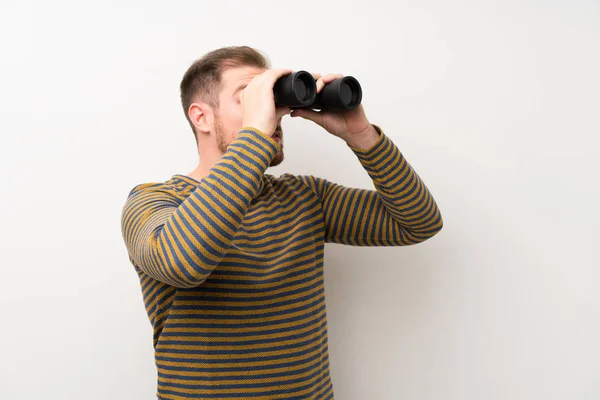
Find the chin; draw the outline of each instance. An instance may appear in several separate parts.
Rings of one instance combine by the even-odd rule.
[[[278,165],[282,163],[284,158],[283,155],[282,151],[278,152],[276,156],[274,157],[269,166],[273,167]]]

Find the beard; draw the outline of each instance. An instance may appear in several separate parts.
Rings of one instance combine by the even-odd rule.
[[[222,154],[226,152],[233,139],[230,139],[227,135],[225,128],[223,125],[219,115],[215,113],[215,124],[217,145]],[[279,149],[269,165],[271,167],[281,164],[284,158],[283,149],[283,135],[282,133],[279,144]],[[276,128],[282,131],[281,127]]]

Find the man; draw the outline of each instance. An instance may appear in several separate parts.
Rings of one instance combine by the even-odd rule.
[[[331,242],[357,246],[403,246],[426,241],[442,229],[442,218],[432,195],[389,137],[368,121],[362,105],[352,111],[333,112],[276,108],[273,97],[274,82],[292,70],[270,68],[266,57],[248,46],[222,48],[206,54],[188,69],[180,85],[183,108],[197,141],[200,160],[198,167],[187,175],[175,174],[168,181],[138,184],[130,192],[122,212],[122,232],[131,262],[139,277],[145,306],[154,331],[154,345],[158,379],[158,399],[333,399],[333,390],[329,371],[326,315],[323,280],[324,243]],[[284,157],[281,118],[289,114],[315,121],[329,133],[343,139],[372,179],[376,190],[350,188],[310,175],[283,174],[278,177],[264,173],[268,167],[280,164]],[[315,75],[318,91],[341,74]]]

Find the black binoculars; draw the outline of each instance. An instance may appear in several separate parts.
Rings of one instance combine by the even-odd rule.
[[[350,110],[359,106],[362,99],[362,91],[359,83],[353,76],[346,76],[334,80],[326,84],[321,91],[317,94],[316,87],[316,81],[310,72],[300,70],[281,77],[275,83],[273,89],[276,106],[286,106],[293,109],[306,108],[324,110]]]

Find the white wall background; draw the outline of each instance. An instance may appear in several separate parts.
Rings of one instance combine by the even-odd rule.
[[[180,107],[178,85],[188,65],[207,51],[221,46],[246,44],[267,52],[275,67],[353,75],[361,81],[366,115],[392,138],[434,194],[445,220],[444,231],[429,241],[412,247],[364,248],[327,244],[325,264],[332,378],[337,399],[500,400],[600,399],[600,299],[598,151],[600,140],[600,4],[597,0],[411,1],[223,1],[55,2],[2,0],[0,10],[0,170],[1,184],[0,399],[153,399],[156,387],[151,328],[144,311],[138,280],[129,262],[120,231],[120,212],[129,190],[137,183],[166,180],[174,173],[189,173],[198,162],[194,139]],[[312,173],[348,186],[372,188],[371,180],[344,143],[310,122],[286,117],[286,161],[268,173]]]

